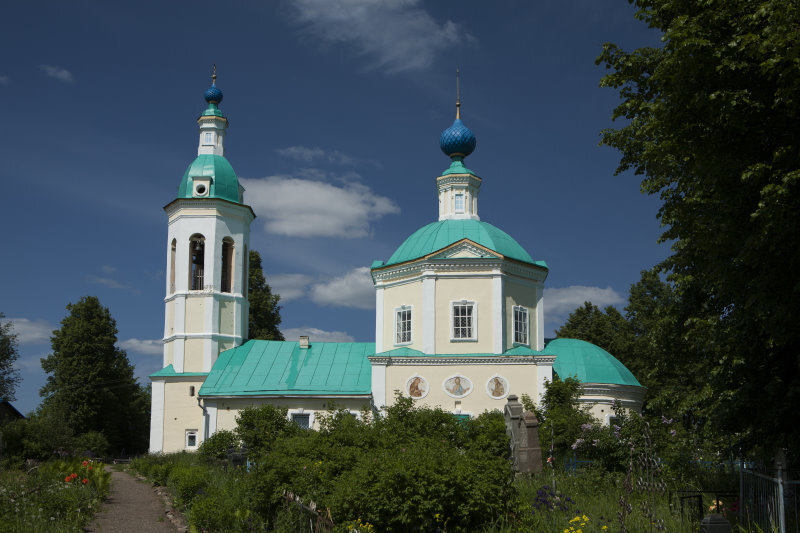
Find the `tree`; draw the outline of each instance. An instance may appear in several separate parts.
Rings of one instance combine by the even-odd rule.
[[[663,265],[679,295],[682,335],[688,350],[709,363],[704,373],[714,394],[707,412],[721,428],[744,436],[746,443],[788,446],[800,436],[800,415],[795,407],[800,399],[800,329],[796,325],[796,311],[800,305],[800,231],[800,94],[800,68],[797,63],[800,39],[800,5],[785,0],[706,2],[659,0],[635,0],[638,18],[663,33],[663,46],[626,52],[608,42],[597,61],[610,70],[600,85],[618,89],[622,100],[612,117],[625,119],[625,126],[603,131],[601,143],[619,149],[622,155],[618,173],[631,169],[643,176],[641,191],[661,196],[660,220],[666,229],[661,239],[672,244],[672,254]],[[759,416],[752,416],[753,403],[759,403]]]
[[[96,297],[88,296],[66,307],[69,313],[61,322],[61,328],[54,331],[51,339],[52,353],[41,360],[42,367],[49,375],[39,394],[44,397],[43,406],[52,412],[57,412],[62,423],[78,436],[94,430],[103,433],[114,451],[138,452],[146,448],[149,422],[148,392],[139,385],[125,351],[115,346],[117,339],[117,326],[108,309],[102,306]]]
[[[252,249],[249,253],[248,296],[250,306],[248,339],[275,340],[285,340],[278,327],[281,322],[279,301],[280,295],[273,295],[270,287],[266,282],[263,272],[260,254]]]
[[[592,343],[604,349],[622,361],[627,366],[624,360],[630,349],[631,331],[628,323],[619,311],[611,305],[602,310],[587,300],[583,306],[578,308],[570,314],[566,322],[556,332],[556,336],[560,338],[573,338]]]
[[[13,325],[10,321],[2,324],[2,319],[6,316],[0,312],[0,399],[11,400],[15,400],[15,390],[19,383],[20,379],[18,370],[14,368],[14,364],[18,357],[18,344],[17,337],[13,332]]]

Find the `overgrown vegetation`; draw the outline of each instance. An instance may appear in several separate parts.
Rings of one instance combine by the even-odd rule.
[[[108,495],[110,474],[105,471],[102,464],[86,460],[75,459],[67,461],[59,460],[47,462],[27,470],[5,468],[0,470],[0,532],[16,532],[47,533],[55,531],[64,532],[82,532],[98,508],[100,503]]]

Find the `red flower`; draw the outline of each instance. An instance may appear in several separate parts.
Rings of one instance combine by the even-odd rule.
[[[88,483],[88,479],[84,478],[82,480],[82,484],[84,484],[84,485]]]
[[[82,466],[86,467],[89,464],[87,460],[85,460],[82,462]]]
[[[69,483],[72,479],[71,476],[67,476],[66,478],[65,476],[65,482]]]
[[[89,470],[93,470],[93,468],[90,464],[88,467]]]

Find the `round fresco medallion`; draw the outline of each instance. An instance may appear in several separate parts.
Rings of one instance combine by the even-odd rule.
[[[501,399],[507,396],[509,392],[509,385],[508,380],[501,376],[495,375],[488,380],[486,387],[487,392],[493,399]]]
[[[458,398],[468,395],[472,390],[473,386],[471,381],[467,378],[460,375],[449,377],[444,383],[444,391],[451,396]]]
[[[406,391],[409,397],[413,399],[420,399],[425,397],[429,390],[428,382],[422,376],[413,376],[407,380],[406,387]]]

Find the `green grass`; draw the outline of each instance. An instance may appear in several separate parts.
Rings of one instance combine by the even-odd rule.
[[[0,532],[82,532],[84,527],[91,519],[108,493],[109,476],[103,469],[103,465],[98,463],[83,463],[79,460],[67,461],[50,461],[27,471],[12,469],[0,469]]]

